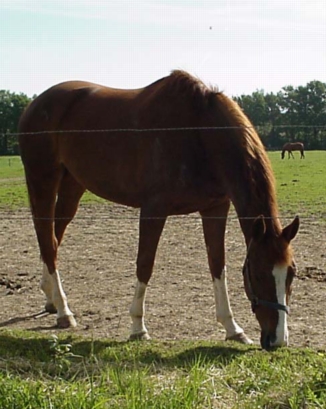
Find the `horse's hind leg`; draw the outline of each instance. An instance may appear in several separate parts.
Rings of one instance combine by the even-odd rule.
[[[68,171],[65,171],[61,181],[56,204],[55,209],[55,235],[57,239],[59,246],[61,242],[66,228],[71,221],[75,215],[79,204],[80,199],[85,191],[85,188],[78,183],[72,176]]]
[[[215,300],[217,321],[222,324],[226,331],[226,339],[238,341],[242,343],[249,344],[253,342],[246,336],[243,330],[236,322],[233,316],[229,300],[227,284],[225,261],[225,247],[224,243],[226,224],[228,211],[230,206],[228,200],[218,206],[205,211],[201,212],[204,235],[208,258],[210,270],[212,276]]]
[[[43,274],[43,278],[41,282],[41,287],[47,295],[47,303],[50,307],[52,300],[58,313],[58,322],[60,326],[66,327],[70,325],[76,325],[73,316],[68,306],[65,294],[62,287],[59,274],[56,267],[58,243],[54,233],[54,223],[55,205],[57,194],[62,176],[63,168],[56,162],[54,158],[50,157],[49,158],[29,163],[28,160],[25,164],[26,179],[29,195],[34,225],[40,249],[41,257],[44,263]]]
[[[58,190],[57,199],[55,207],[55,218],[54,225],[56,242],[58,248],[62,240],[65,230],[67,226],[73,218],[78,208],[79,201],[85,190],[66,170],[62,177],[59,189]],[[46,264],[44,264],[41,283],[41,287],[46,296],[46,304],[45,308],[48,312],[53,313],[58,312],[58,326],[62,327],[75,326],[76,324],[68,307],[66,297],[63,291],[58,271],[55,272],[56,280],[54,280]]]
[[[26,164],[26,178],[34,224],[42,259],[44,263],[41,287],[45,293],[47,300],[46,305],[46,309],[52,312],[57,311],[57,321],[59,327],[75,326],[76,324],[74,317],[68,306],[67,299],[62,287],[59,273],[56,266],[57,252],[60,240],[57,239],[54,229],[55,203],[60,190],[60,183],[63,179],[63,173],[64,169],[58,164],[52,162],[50,157],[48,162],[43,162],[41,168],[34,169],[33,165]]]

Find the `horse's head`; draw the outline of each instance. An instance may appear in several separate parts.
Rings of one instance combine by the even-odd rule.
[[[285,150],[284,149],[281,153],[281,159],[284,159],[285,154]]]
[[[261,216],[255,220],[253,226],[252,237],[248,246],[247,255],[243,269],[244,283],[247,296],[252,304],[252,309],[256,316],[261,328],[261,344],[262,348],[267,349],[278,346],[288,345],[287,315],[289,311],[289,300],[291,293],[292,282],[295,275],[296,269],[292,254],[290,243],[297,233],[299,226],[299,219],[297,216],[291,224],[284,228],[277,237],[267,230],[264,218]]]

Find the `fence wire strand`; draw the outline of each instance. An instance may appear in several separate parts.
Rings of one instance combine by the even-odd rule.
[[[178,132],[203,131],[246,129],[257,129],[266,127],[266,125],[253,125],[249,126],[223,126],[201,127],[175,127],[153,128],[124,128],[102,129],[72,129],[46,130],[31,132],[0,133],[1,136],[7,136],[16,137],[26,135],[26,136],[50,134],[66,134],[89,133],[123,133]],[[123,216],[106,215],[94,216],[80,216],[76,215],[74,218],[75,221],[82,220],[95,220],[101,219],[141,220],[156,220],[161,219],[188,220],[217,219],[238,220],[253,220],[257,217],[239,217],[236,215],[230,215],[227,217],[203,217],[193,213],[189,215],[170,215],[162,217]],[[0,209],[0,219],[25,220],[41,220],[45,221],[52,220],[68,220],[68,218],[34,218],[30,215],[22,215],[12,214],[12,210]],[[313,129],[326,130],[326,124],[322,125],[277,125],[271,127],[274,129]],[[308,216],[300,216],[300,220],[306,220],[315,221],[320,220],[320,217]],[[279,216],[273,218],[281,220],[288,219],[295,216]],[[22,186],[25,184],[14,181],[15,186]],[[266,219],[274,219],[271,217],[266,217]]]
[[[35,135],[52,134],[75,133],[139,133],[162,132],[173,132],[202,131],[223,130],[228,129],[256,129],[266,127],[266,125],[259,125],[253,126],[223,126],[201,127],[175,127],[153,128],[123,128],[101,129],[74,129],[60,130],[62,129],[54,130],[46,130],[30,132],[0,133],[1,136],[12,136]],[[277,125],[271,127],[274,129],[322,129],[326,130],[326,124],[322,125]]]

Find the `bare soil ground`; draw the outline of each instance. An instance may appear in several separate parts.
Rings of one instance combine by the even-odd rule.
[[[67,330],[83,335],[123,340],[128,339],[130,327],[129,307],[133,296],[135,283],[135,264],[138,240],[138,211],[114,205],[81,207],[75,219],[68,228],[59,253],[59,267],[70,306],[78,322],[77,328]],[[159,247],[153,276],[150,282],[146,306],[146,324],[152,338],[164,340],[179,339],[223,340],[225,336],[223,328],[216,323],[213,291],[207,263],[200,218],[196,215],[168,219]],[[56,321],[53,315],[34,317],[44,307],[44,297],[39,287],[42,266],[29,210],[15,212],[0,212],[0,328],[19,328],[47,332],[59,331],[53,327]],[[326,224],[304,218],[298,235],[293,243],[299,272],[295,282],[291,303],[291,314],[289,318],[290,344],[299,347],[310,346],[324,349],[326,345],[325,329],[326,313]],[[233,311],[236,319],[255,343],[259,344],[259,327],[244,293],[241,270],[245,254],[245,246],[238,222],[234,217],[228,223],[226,239],[229,290]]]

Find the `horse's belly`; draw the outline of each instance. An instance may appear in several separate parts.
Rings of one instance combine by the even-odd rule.
[[[142,189],[132,172],[120,171],[117,166],[110,165],[101,164],[101,161],[94,161],[89,163],[87,158],[84,163],[84,161],[76,163],[67,160],[64,164],[67,169],[76,180],[80,184],[85,188],[97,196],[110,201],[129,206],[136,207],[140,207],[141,203],[141,195]]]
[[[87,190],[88,190],[97,196],[107,200],[113,202],[123,205],[137,208],[141,207],[141,200],[140,196],[138,192],[127,192],[121,189],[114,188],[108,184],[103,185],[100,183],[95,184],[93,183],[88,185],[86,182],[85,186]]]

